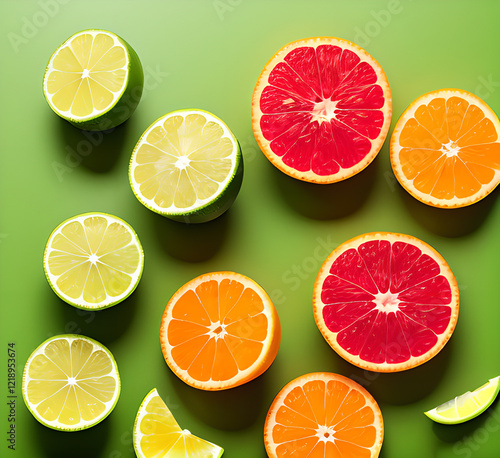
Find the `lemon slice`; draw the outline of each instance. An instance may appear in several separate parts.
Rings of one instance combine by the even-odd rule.
[[[99,310],[117,304],[130,295],[136,287],[142,274],[144,259],[143,251],[137,235],[129,225],[119,218],[103,213],[87,213],[70,218],[59,225],[52,233],[48,240],[44,255],[44,269],[50,285],[56,294],[66,302],[78,308]]]
[[[22,385],[23,398],[29,410],[38,421],[50,428],[66,431],[75,431],[85,429],[98,424],[113,410],[118,400],[120,392],[120,380],[117,365],[110,351],[101,344],[90,338],[77,335],[61,335],[50,338],[40,345],[30,356],[25,366]]]
[[[500,376],[491,379],[485,384],[472,392],[469,391],[425,413],[430,418],[436,422],[447,424],[456,424],[465,422],[476,417],[485,411],[493,402],[497,396],[500,390]]]
[[[221,447],[195,436],[185,429],[181,429],[170,411],[155,389],[148,393],[140,407],[135,422],[133,436],[135,450],[138,457],[143,458],[215,458],[221,457],[224,451]]]
[[[132,115],[142,95],[144,77],[141,63],[135,51],[123,39],[108,31],[91,29],[78,32],[66,40],[54,53],[48,62],[43,81],[43,87],[45,98],[54,112],[77,127],[86,130],[104,130],[112,128],[122,123]]]
[[[221,215],[231,206],[237,195],[241,186],[243,171],[243,165],[240,147],[236,139],[224,122],[212,114],[201,110],[179,110],[163,116],[153,123],[144,133],[135,147],[130,161],[129,178],[133,192],[141,203],[151,210],[174,220],[191,223],[197,223],[211,220]]]

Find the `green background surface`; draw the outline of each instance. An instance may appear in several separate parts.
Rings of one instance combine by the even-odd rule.
[[[483,415],[461,426],[434,425],[423,412],[500,374],[500,280],[500,205],[497,191],[471,208],[449,211],[433,209],[417,202],[398,186],[391,171],[387,141],[376,160],[362,174],[332,186],[309,185],[289,178],[270,165],[258,148],[251,131],[250,104],[254,85],[266,61],[287,42],[310,36],[336,36],[356,41],[382,64],[393,90],[393,124],[409,103],[427,91],[453,86],[474,92],[500,113],[499,1],[272,1],[268,0],[146,1],[1,1],[0,135],[2,140],[0,221],[2,382],[0,456],[25,458],[60,457],[122,458],[134,456],[131,432],[136,412],[144,396],[156,386],[182,427],[224,447],[226,458],[265,458],[262,430],[267,409],[280,388],[293,378],[312,371],[333,371],[361,382],[380,403],[385,423],[384,458],[461,457],[495,458],[500,451],[500,409],[498,401]],[[312,288],[316,274],[327,253],[345,240],[368,231],[393,231],[411,234],[433,245],[445,258],[455,273],[461,292],[461,314],[453,337],[440,354],[419,368],[397,374],[378,374],[359,370],[345,362],[330,349],[315,326],[312,313]],[[159,344],[159,321],[168,299],[183,284],[199,274],[216,270],[235,270],[258,281],[274,299],[282,324],[282,343],[276,361],[262,377],[237,389],[215,393],[193,390],[175,377],[164,363]],[[214,222],[196,226],[174,223],[145,209],[131,193],[127,173],[129,158],[136,141],[151,122],[170,111],[191,106],[211,111],[226,121],[242,145],[245,164],[243,187],[232,209]],[[42,75],[51,53],[70,35],[88,27],[113,31],[128,41],[140,56],[146,75],[145,93],[132,119],[112,132],[86,136],[51,112],[42,95]],[[46,282],[42,267],[43,250],[50,232],[63,220],[90,210],[115,214],[133,225],[145,249],[145,270],[138,289],[125,303],[96,313],[78,311],[57,298]],[[122,395],[113,413],[98,426],[80,433],[62,433],[45,428],[30,415],[21,398],[22,369],[29,355],[46,337],[75,331],[99,340],[114,353],[122,376]],[[17,370],[16,451],[7,450],[7,342],[15,342]]]

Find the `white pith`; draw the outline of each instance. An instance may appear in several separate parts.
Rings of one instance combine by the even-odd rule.
[[[400,300],[398,299],[398,295],[390,292],[382,293],[380,292],[376,294],[375,298],[372,302],[376,305],[375,309],[385,313],[395,312],[399,311],[399,306]]]

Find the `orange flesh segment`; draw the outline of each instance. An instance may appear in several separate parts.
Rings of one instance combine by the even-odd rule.
[[[496,143],[498,135],[493,122],[486,117],[482,109],[460,97],[454,96],[447,99],[435,98],[426,105],[422,105],[417,108],[413,117],[408,120],[401,131],[399,143],[402,148],[399,157],[403,173],[408,180],[413,180],[413,186],[419,191],[439,199],[466,198],[480,191],[482,186],[492,181],[495,175],[495,171],[500,170],[500,144]]]
[[[319,456],[324,457],[325,446],[330,456],[346,456],[367,457],[371,456],[370,448],[376,444],[377,432],[374,425],[375,415],[372,407],[367,404],[363,394],[340,381],[333,380],[326,383],[322,380],[313,380],[291,389],[282,402],[276,413],[275,419],[276,423],[272,430],[272,438],[276,446],[276,453],[278,457],[290,457],[291,447],[298,452],[297,457],[310,457]]]
[[[167,333],[168,341],[172,347],[172,357],[178,366],[196,380],[203,381],[213,380],[218,381],[230,380],[240,372],[250,367],[258,358],[262,351],[263,343],[267,337],[268,319],[264,312],[264,305],[259,295],[250,288],[235,280],[224,279],[220,281],[210,279],[200,284],[193,290],[186,291],[175,303]]]

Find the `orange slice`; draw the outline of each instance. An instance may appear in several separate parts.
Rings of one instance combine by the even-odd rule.
[[[238,386],[254,379],[266,371],[277,355],[281,333],[278,315],[270,299],[264,290],[252,280],[240,274],[232,272],[214,272],[197,277],[184,285],[170,298],[163,315],[160,333],[162,352],[168,365],[176,375],[189,385],[204,390],[221,390]]]
[[[344,243],[334,250],[323,264],[315,282],[313,300],[314,317],[318,327],[330,346],[344,359],[361,368],[379,372],[392,372],[406,370],[424,363],[436,355],[445,345],[455,329],[459,310],[459,293],[455,277],[443,257],[428,244],[412,236],[393,233],[369,233],[354,238]]]
[[[500,181],[500,143],[499,139],[500,123],[492,109],[478,97],[466,91],[457,89],[444,89],[425,94],[414,101],[400,117],[393,132],[390,145],[391,164],[396,177],[403,187],[414,197],[427,205],[443,208],[455,208],[470,205],[480,200],[493,191]]]
[[[381,148],[387,135],[392,115],[392,101],[390,89],[385,73],[377,61],[358,45],[342,39],[331,37],[317,37],[300,40],[290,43],[278,51],[265,66],[255,86],[252,102],[252,126],[257,143],[270,162],[283,172],[299,180],[324,184],[343,180],[359,172],[372,162]]]
[[[340,458],[344,457],[361,458],[370,458],[377,457],[382,446],[384,430],[382,414],[375,400],[363,387],[346,377],[331,373],[310,373],[297,378],[286,385],[275,398],[270,408],[265,422],[264,433],[265,447],[270,458]]]

